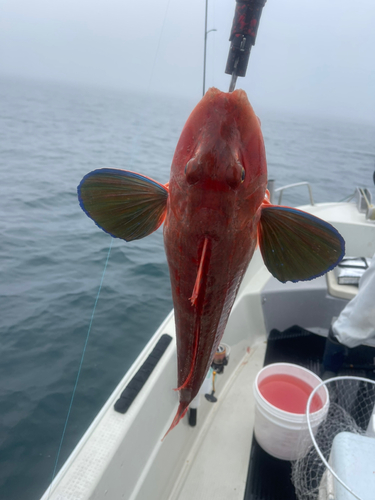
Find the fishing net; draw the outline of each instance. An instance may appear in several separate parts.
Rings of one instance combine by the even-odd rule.
[[[309,426],[309,435],[300,439],[299,449],[308,450],[305,456],[292,463],[292,479],[298,500],[330,500],[334,498],[339,498],[338,489],[345,492],[344,498],[366,500],[374,497],[373,490],[368,497],[362,491],[358,491],[358,487],[353,485],[353,479],[349,477],[343,477],[342,470],[338,464],[337,459],[338,454],[340,459],[340,449],[337,445],[340,440],[348,437],[347,433],[375,438],[374,408],[375,402],[375,381],[358,377],[337,377],[322,382],[312,393],[309,399],[310,402],[319,388],[324,384],[328,390],[330,401],[329,409],[325,419],[314,432],[314,437],[310,424],[309,402],[307,408],[307,422]],[[371,446],[375,444],[375,439],[365,439]],[[332,446],[335,436],[337,436],[333,450]],[[341,453],[342,458],[346,453]]]

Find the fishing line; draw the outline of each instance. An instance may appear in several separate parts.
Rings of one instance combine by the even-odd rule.
[[[97,305],[104,279],[109,259],[114,238],[111,238],[111,242],[109,248],[100,283],[93,309],[84,345],[78,370],[66,418],[56,457],[47,499],[49,499],[51,494],[53,481],[55,477],[58,463],[70,416],[82,368],[85,355]],[[166,7],[163,21],[160,35],[158,41],[147,90],[147,92],[149,91],[155,68],[165,24],[170,3],[170,0],[168,0]],[[135,150],[138,150],[138,137],[136,137],[135,145],[133,142],[133,154],[131,155],[130,164],[134,156]]]
[[[49,488],[48,499],[50,498],[52,483],[55,477],[56,472],[59,458],[67,427],[74,399],[78,384],[86,350],[96,309],[103,283],[109,259],[114,238],[111,237],[111,240],[107,255],[106,261],[104,267],[99,287],[93,309],[83,349],[79,366],[71,398],[69,407],[62,434],[60,442],[55,461],[52,477],[51,483]]]
[[[213,49],[212,66],[212,84],[215,88],[215,66],[216,46],[216,28],[214,32],[213,32],[213,41],[212,45]],[[215,29],[215,0],[212,3],[212,13],[213,11],[212,18],[212,22]]]
[[[155,67],[158,54],[163,33],[169,7],[170,1],[171,0],[168,0],[165,12],[163,21],[159,38],[157,45],[155,56],[153,64],[149,81],[147,89],[147,93],[149,91]]]
[[[156,64],[158,54],[163,33],[165,24],[170,3],[170,0],[168,0],[165,11],[160,34],[158,41],[154,59],[150,76],[146,91],[147,95],[149,93],[152,80]],[[132,137],[132,150],[129,156],[129,168],[131,168],[134,163],[135,153],[139,153],[140,143],[139,145],[140,136],[139,134]]]

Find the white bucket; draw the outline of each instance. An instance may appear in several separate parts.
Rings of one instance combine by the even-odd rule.
[[[310,385],[312,390],[322,382],[320,378],[310,371],[300,366],[288,363],[274,363],[266,366],[259,372],[254,382],[255,412],[254,432],[259,445],[268,453],[277,458],[285,460],[294,460],[304,457],[312,443],[307,424],[306,414],[291,413],[280,409],[268,402],[259,391],[259,385],[263,380],[272,375],[281,374],[294,376]],[[323,385],[317,392],[323,404],[322,408],[310,414],[310,420],[314,435],[327,414],[329,406],[329,396],[327,388]]]

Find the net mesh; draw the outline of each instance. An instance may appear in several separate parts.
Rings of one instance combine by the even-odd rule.
[[[292,479],[298,500],[320,500],[332,498],[332,466],[327,467],[317,452],[317,447],[328,463],[334,437],[341,432],[350,432],[356,434],[364,435],[370,432],[369,426],[374,409],[375,399],[375,381],[354,377],[338,377],[324,382],[328,390],[330,399],[330,406],[326,417],[317,430],[315,434],[316,447],[312,443],[310,436],[302,438],[299,443],[299,449],[306,449],[308,440],[311,444],[306,455],[302,458],[292,463]],[[362,498],[356,494],[353,498]],[[346,478],[340,478],[344,483]]]

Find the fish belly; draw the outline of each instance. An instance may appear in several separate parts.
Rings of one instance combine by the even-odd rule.
[[[178,365],[178,388],[180,392],[180,401],[185,409],[198,392],[210,367],[214,355],[223,335],[238,289],[256,246],[255,230],[239,234],[226,233],[225,238],[212,238],[208,235],[174,231],[166,224],[164,230],[164,239],[171,280],[176,329]],[[197,299],[193,305],[191,299],[198,272],[205,238],[208,238],[207,250],[202,267],[202,276]]]

